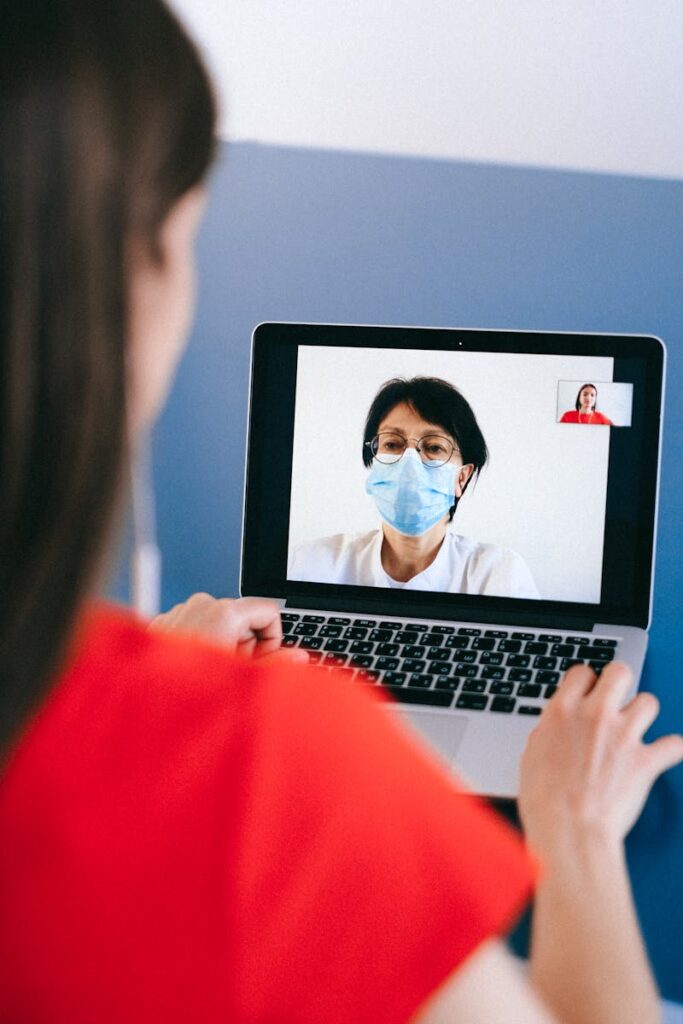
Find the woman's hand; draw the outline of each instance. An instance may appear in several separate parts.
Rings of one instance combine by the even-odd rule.
[[[632,682],[632,675],[625,665],[614,663],[606,667],[598,679],[588,666],[575,666],[568,671],[557,692],[548,703],[537,727],[530,736],[521,764],[519,810],[528,840],[534,849],[543,856],[552,853],[555,847],[578,833],[599,837],[611,844],[619,844],[637,819],[653,783],[662,772],[683,760],[683,737],[672,734],[645,745],[641,739],[659,713],[659,703],[651,693],[640,693],[624,706],[623,702]]]
[[[263,598],[217,599],[205,593],[196,593],[187,600],[153,619],[150,624],[151,628],[175,632],[194,633],[224,646],[232,652],[249,657],[277,656],[304,662],[309,661],[304,651],[281,649],[282,631],[279,608],[275,602]]]

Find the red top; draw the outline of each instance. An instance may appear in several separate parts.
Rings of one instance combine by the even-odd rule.
[[[0,786],[0,1020],[16,1022],[165,1022],[404,1022],[479,942],[507,928],[529,895],[535,870],[515,835],[476,799],[455,791],[452,783],[418,748],[371,692],[316,670],[239,661],[198,640],[150,632],[123,613],[102,609],[87,615],[72,662],[12,754]]]
[[[581,411],[572,410],[564,412],[560,420],[561,423],[569,423],[585,425],[604,425],[613,426],[612,421],[602,413],[594,410],[588,413]]]

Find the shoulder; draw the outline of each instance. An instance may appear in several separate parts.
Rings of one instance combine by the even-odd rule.
[[[578,412],[575,410],[567,410],[562,416],[560,420],[561,423],[573,423],[577,422],[578,418]]]
[[[478,541],[451,532],[450,542],[454,555],[466,562],[466,571],[469,593],[487,594],[501,596],[536,598],[540,596],[528,566],[523,557],[514,549]]]
[[[360,533],[341,533],[304,542],[296,546],[289,560],[289,575],[298,570],[305,571],[312,562],[318,571],[327,569],[337,564],[360,556],[370,549],[377,538],[378,530],[373,530]]]

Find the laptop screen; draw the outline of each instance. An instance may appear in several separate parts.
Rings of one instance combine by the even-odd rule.
[[[260,325],[255,338],[243,577],[251,592],[375,599],[399,611],[430,604],[491,616],[492,605],[533,614],[578,610],[601,622],[648,618],[661,400],[662,347],[658,340],[608,336],[301,325]]]

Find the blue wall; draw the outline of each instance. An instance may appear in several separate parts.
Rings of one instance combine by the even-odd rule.
[[[664,708],[658,730],[681,728],[683,716],[682,672],[671,668],[683,637],[679,622],[683,577],[683,406],[683,182],[272,147],[244,143],[224,147],[213,181],[211,202],[200,239],[200,294],[195,330],[172,397],[156,433],[156,472],[160,539],[164,554],[164,603],[168,605],[199,589],[230,596],[237,593],[250,333],[255,323],[268,319],[657,333],[669,344],[669,358],[655,619],[644,683],[660,695]],[[664,995],[683,1000],[680,946],[683,920],[683,771],[680,767],[657,786],[628,846],[638,906]]]

